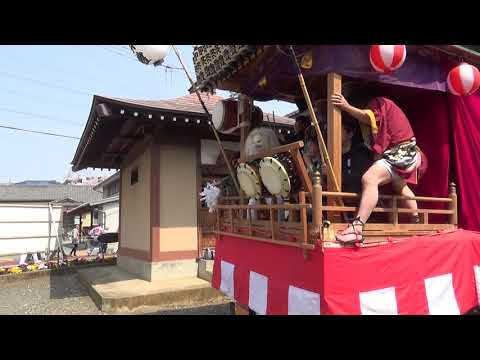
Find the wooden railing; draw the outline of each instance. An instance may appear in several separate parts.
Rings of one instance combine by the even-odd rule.
[[[358,212],[358,206],[331,205],[329,200],[337,198],[344,199],[359,199],[361,194],[340,192],[322,191],[319,177],[314,180],[313,191],[307,192],[299,191],[297,204],[245,205],[246,199],[239,197],[220,198],[217,213],[217,234],[222,235],[232,235],[242,238],[284,245],[298,247],[305,250],[312,249],[318,240],[325,242],[335,242],[334,232],[347,226],[347,221],[332,223],[327,221],[332,213],[342,214]],[[372,214],[385,213],[390,215],[389,222],[376,223],[370,222],[365,226],[364,233],[372,242],[383,242],[388,237],[396,236],[400,237],[437,232],[438,231],[455,229],[458,221],[457,208],[457,198],[455,185],[451,184],[449,198],[413,196],[409,197],[394,195],[380,195],[379,198],[390,204],[384,207],[375,207]],[[419,206],[417,210],[399,207],[399,201],[414,200],[418,202],[441,203],[448,205],[448,209],[441,209],[423,208]],[[423,218],[421,224],[400,223],[398,215],[417,213]],[[429,215],[448,215],[448,222],[440,224],[431,223]],[[252,220],[252,209],[261,213],[263,220]],[[283,213],[288,212],[288,220],[278,220],[278,212]],[[311,220],[307,222],[309,209],[311,209]]]
[[[208,208],[199,208],[198,241],[198,250],[199,256],[202,256],[203,250],[207,248],[215,248],[217,236],[217,225],[216,227],[217,218],[215,213],[210,213]]]
[[[452,230],[456,228],[458,223],[457,202],[456,190],[454,184],[450,184],[450,198],[428,197],[417,196],[411,197],[392,195],[380,195],[379,199],[389,203],[388,206],[378,206],[373,209],[371,219],[375,217],[375,214],[382,213],[389,215],[389,222],[382,222],[378,223],[370,222],[365,225],[364,232],[368,243],[375,243],[387,241],[391,237],[403,237],[424,234],[429,234],[440,231],[447,230]],[[335,243],[335,232],[343,229],[347,226],[347,222],[337,223],[328,224],[328,230],[322,227],[322,240],[325,242]],[[334,212],[341,213],[355,213],[359,210],[357,206],[337,206],[323,205],[323,200],[319,208],[324,212],[330,213]],[[332,192],[322,192],[322,197],[331,198],[350,198],[359,199],[361,194],[350,193]],[[412,214],[417,212],[422,220],[420,224],[410,223],[401,223],[399,220],[399,214]],[[417,210],[399,207],[399,201],[416,200],[419,208]],[[446,204],[448,208],[444,209],[432,208],[425,208],[418,204],[423,202],[436,203],[441,203]],[[448,215],[448,220],[443,223],[432,223],[430,220],[430,215]]]
[[[222,198],[217,208],[217,232],[221,235],[233,235],[237,237],[277,244],[296,247],[304,249],[314,249],[314,244],[313,237],[309,236],[307,218],[307,209],[312,209],[312,204],[306,202],[306,197],[305,193],[299,192],[299,198],[300,200],[298,204],[292,204],[248,205],[242,204],[243,199],[239,198]],[[293,217],[291,213],[297,213],[298,216]],[[288,222],[284,217],[288,213]],[[298,221],[294,221],[293,218],[298,218]],[[257,214],[259,219],[254,219]],[[279,217],[284,219],[279,221]]]

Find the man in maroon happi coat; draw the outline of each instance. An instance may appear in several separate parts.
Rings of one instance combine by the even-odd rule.
[[[415,196],[407,184],[416,184],[426,171],[427,165],[427,159],[417,146],[415,137],[408,119],[402,110],[390,99],[383,97],[363,98],[359,97],[356,101],[352,101],[356,106],[350,105],[342,94],[336,94],[331,97],[332,104],[359,121],[366,146],[374,152],[376,160],[362,177],[362,195],[357,216],[349,227],[336,235],[337,241],[345,243],[352,243],[363,242],[363,227],[371,214],[378,201],[378,187],[391,182],[395,192],[401,195],[411,197]],[[407,208],[417,210],[417,202],[413,200],[406,200]],[[419,222],[418,213],[413,213],[413,221]]]

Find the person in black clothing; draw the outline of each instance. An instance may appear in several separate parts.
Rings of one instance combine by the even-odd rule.
[[[362,189],[361,179],[364,173],[366,172],[373,162],[373,154],[364,144],[361,140],[361,136],[357,124],[347,119],[342,120],[342,191],[345,192],[361,193]]]

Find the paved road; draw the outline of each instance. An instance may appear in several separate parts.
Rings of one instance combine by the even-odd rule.
[[[49,275],[15,281],[4,282],[0,282],[0,315],[104,315],[96,306],[89,296],[86,290],[78,279],[78,275],[74,273],[68,273],[59,275]],[[230,304],[220,304],[218,305],[209,305],[186,309],[176,308],[159,311],[149,315],[231,315]]]

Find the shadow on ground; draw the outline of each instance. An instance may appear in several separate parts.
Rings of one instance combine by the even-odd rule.
[[[50,299],[62,299],[80,297],[85,296],[89,296],[87,289],[79,283],[78,276],[76,273],[72,273],[67,276],[61,273],[53,273],[49,275],[50,281]]]
[[[227,303],[225,304],[219,304],[203,306],[191,308],[187,308],[168,310],[164,310],[152,313],[142,314],[145,315],[233,315],[231,303]]]

